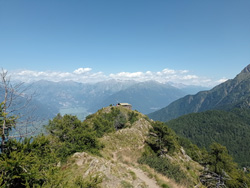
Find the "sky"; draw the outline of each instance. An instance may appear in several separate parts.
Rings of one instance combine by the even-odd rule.
[[[0,67],[8,71],[14,79],[18,79],[22,81],[29,81],[43,79],[58,81],[65,80],[70,80],[82,82],[94,82],[111,79],[131,79],[143,81],[152,79],[161,82],[175,82],[194,85],[213,86],[226,80],[233,78],[245,67],[250,63],[250,0],[244,0],[175,0],[48,0],[0,0]]]

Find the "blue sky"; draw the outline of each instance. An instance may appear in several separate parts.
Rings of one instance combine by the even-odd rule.
[[[215,84],[222,78],[232,78],[250,63],[250,0],[209,0],[205,1],[193,0],[181,0],[177,1],[167,0],[54,0],[7,0],[0,0],[0,67],[19,75],[18,79],[35,77],[39,79],[53,73],[57,74],[66,75],[68,79],[81,75],[84,79],[98,75],[100,79],[115,78],[131,78],[151,75],[152,79],[161,74],[161,79],[169,77],[166,81],[174,81],[175,77],[181,83],[181,76],[186,77],[185,84],[190,77],[190,84],[199,84],[199,80],[204,80],[202,84],[206,85],[205,80],[210,80],[209,84]]]

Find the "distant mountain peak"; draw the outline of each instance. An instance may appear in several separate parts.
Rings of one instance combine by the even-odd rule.
[[[240,81],[244,80],[249,79],[250,75],[250,64],[244,68],[236,77],[237,80]]]
[[[234,79],[231,79],[226,82],[222,83],[210,90],[200,92],[194,95],[188,95],[173,102],[168,106],[153,113],[149,114],[149,117],[155,120],[165,121],[173,119],[183,115],[196,112],[200,112],[213,109],[229,110],[236,107],[245,108],[250,108],[250,64],[244,68]]]
[[[241,72],[242,73],[250,73],[250,64],[244,68]]]

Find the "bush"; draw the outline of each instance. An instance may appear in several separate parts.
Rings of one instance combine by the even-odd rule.
[[[176,134],[162,122],[156,121],[157,122],[153,122],[152,125],[153,128],[149,130],[149,136],[146,142],[152,149],[156,154],[161,155],[166,154],[164,153],[173,154],[174,152],[178,152],[180,148],[180,146],[178,142]]]
[[[137,161],[141,164],[146,164],[150,166],[150,167],[154,169],[158,172],[170,178],[172,178],[177,182],[179,183],[187,179],[186,175],[185,174],[180,168],[179,166],[171,163],[167,158],[160,157],[154,156],[156,155],[146,156],[144,155]]]
[[[133,111],[128,113],[129,117],[128,120],[131,124],[131,125],[138,120],[138,113],[137,113]]]
[[[17,187],[34,187],[42,185],[46,181],[47,177],[46,172],[50,169],[57,169],[56,165],[59,160],[55,155],[54,151],[50,146],[50,141],[46,136],[41,135],[34,138],[25,138],[23,141],[19,142],[15,140],[9,140],[5,154],[0,154],[0,167],[1,165],[0,172],[1,175],[0,180],[0,187],[8,187],[12,188]]]
[[[128,121],[126,116],[119,108],[115,107],[111,107],[111,112],[109,113],[101,113],[95,116],[91,117],[92,119],[93,124],[92,126],[97,135],[97,137],[101,137],[106,133],[114,132],[115,131],[120,129],[125,128],[127,121]],[[86,123],[88,122],[83,122]]]
[[[57,144],[60,145],[60,146],[57,151],[59,157],[63,160],[64,160],[70,155],[76,152],[88,151],[88,152],[96,154],[99,154],[99,149],[103,147],[102,146],[101,144],[97,139],[97,135],[96,131],[85,123],[82,123],[76,116],[68,115],[64,115],[63,117],[59,114],[52,120],[50,120],[47,129],[52,136],[56,138]]]

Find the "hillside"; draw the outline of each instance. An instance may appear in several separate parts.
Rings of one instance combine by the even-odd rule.
[[[200,147],[204,147],[208,149],[213,142],[217,142],[227,147],[230,153],[234,158],[236,162],[242,166],[250,166],[250,122],[250,109],[239,109],[234,109],[229,112],[225,111],[217,110],[213,110],[204,112],[188,114],[167,122],[166,124],[174,130],[177,134],[187,138]]]
[[[243,69],[240,74],[239,74],[233,79],[227,81],[217,86],[210,90],[206,91],[202,91],[194,95],[188,95],[171,103],[171,104],[164,108],[150,114],[149,113],[149,117],[155,120],[165,121],[173,119],[181,116],[187,114],[195,112],[202,112],[207,110],[216,109],[228,110],[232,109],[236,107],[245,108],[249,108],[250,104],[250,65],[249,65]]]
[[[183,184],[186,178],[193,183],[197,183],[189,173],[198,173],[201,168],[197,163],[191,160],[186,162],[186,156],[180,152],[174,159],[177,162],[181,165],[188,163],[191,167],[190,172],[184,169],[186,176],[181,184],[176,182],[174,180],[162,175],[146,165],[139,164],[138,161],[145,149],[147,139],[149,131],[152,127],[152,122],[143,114],[120,107],[107,107],[100,110],[95,114],[86,119],[91,125],[96,118],[103,117],[103,115],[112,113],[112,109],[117,108],[119,109],[121,113],[118,118],[124,117],[126,123],[125,127],[114,132],[109,133],[103,136],[100,140],[105,146],[101,152],[102,157],[93,156],[86,153],[76,153],[73,157],[77,166],[78,173],[82,173],[86,178],[88,174],[102,174],[103,180],[101,187],[153,187],[157,188],[164,184],[174,188],[175,187],[187,187]],[[131,113],[136,114],[132,119]],[[75,174],[75,166],[73,170]]]
[[[99,110],[94,114],[87,116],[85,121],[80,121],[76,116],[68,115],[61,116],[59,113],[52,121],[51,119],[46,127],[49,135],[41,135],[31,138],[27,138],[19,142],[16,140],[9,140],[4,153],[0,153],[0,163],[1,167],[0,172],[0,186],[7,187],[42,187],[46,188],[53,187],[85,188],[110,187],[124,188],[133,187],[149,187],[156,188],[163,187],[180,188],[214,186],[218,183],[226,184],[229,187],[239,187],[245,184],[250,185],[250,183],[247,178],[247,173],[237,169],[237,166],[228,154],[226,148],[218,144],[211,145],[212,152],[201,151],[198,147],[190,143],[190,141],[181,139],[169,128],[161,122],[155,122],[139,112],[130,110],[123,107],[110,106]],[[224,177],[225,172],[231,179],[222,180],[217,178],[219,176]],[[217,161],[213,159],[218,157],[218,152],[220,157]]]

